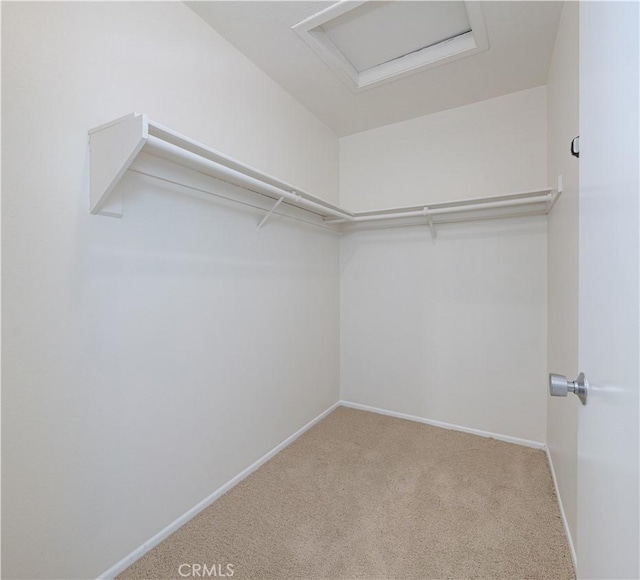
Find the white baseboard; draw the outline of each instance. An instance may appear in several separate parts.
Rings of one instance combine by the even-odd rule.
[[[443,428],[459,431],[538,449],[545,449],[549,458],[553,480],[560,505],[560,510],[570,546],[572,558],[575,566],[575,553],[561,501],[558,493],[555,475],[548,450],[544,443],[488,432],[392,411],[346,401],[340,401],[334,404],[241,472],[196,505],[175,520],[155,535],[99,576],[99,580],[110,580],[125,570],[149,551],[211,504],[217,499],[252,473],[318,422],[324,418],[340,405],[346,407],[381,414]]]
[[[570,552],[575,573],[577,574],[577,556],[573,540],[564,509],[561,495],[559,489],[553,462],[549,449],[545,444],[545,450],[552,477],[554,488],[558,503],[565,532],[569,546]]]
[[[196,505],[175,520],[166,527],[133,551],[98,577],[99,580],[111,580],[130,566],[153,548],[211,504],[222,495],[239,483],[287,446],[340,405],[338,401],[286,439]]]
[[[345,407],[366,411],[412,421],[443,428],[467,433],[520,445],[536,449],[546,449],[545,443],[490,432],[420,417],[392,411],[352,402],[341,400],[339,404]]]

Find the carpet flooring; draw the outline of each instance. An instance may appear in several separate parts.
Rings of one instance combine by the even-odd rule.
[[[543,451],[376,414],[340,407],[118,576],[123,579],[162,579],[188,577],[229,577],[232,570],[234,579],[451,579],[474,578],[508,579],[529,578],[543,579],[575,577],[547,461]],[[190,568],[193,563],[207,568]]]

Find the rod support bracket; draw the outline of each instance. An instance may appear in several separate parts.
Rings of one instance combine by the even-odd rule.
[[[434,224],[432,214],[431,214],[428,206],[423,207],[423,214],[427,217],[432,239],[433,240],[435,241],[436,237],[436,233]]]
[[[283,201],[286,198],[283,196],[281,196],[267,213],[261,220],[257,225],[257,229],[260,230],[265,224],[273,213],[277,208]]]

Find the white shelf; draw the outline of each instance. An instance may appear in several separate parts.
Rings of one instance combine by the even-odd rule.
[[[123,215],[122,194],[115,187],[139,154],[143,152],[271,198],[276,202],[257,226],[262,227],[275,209],[282,203],[301,208],[322,217],[325,223],[337,229],[350,229],[366,227],[393,227],[423,223],[428,224],[434,238],[436,224],[465,221],[548,214],[559,194],[549,188],[506,195],[359,212],[351,212],[251,167],[152,121],[144,114],[133,113],[89,131],[91,152],[90,201],[90,213],[118,217]]]
[[[278,201],[302,208],[326,218],[353,219],[353,214],[323,200],[299,188],[292,186],[152,121],[144,114],[133,113],[89,131],[91,152],[90,213],[122,218],[122,198],[112,194],[118,182],[141,152],[153,155],[266,196]]]
[[[432,237],[436,237],[435,227],[439,224],[455,223],[493,219],[544,215],[548,214],[559,194],[546,187],[546,189],[536,190],[504,195],[435,203],[424,205],[355,212],[353,220],[348,221],[337,218],[328,219],[326,223],[341,224],[343,230],[381,228],[423,224],[430,226]]]

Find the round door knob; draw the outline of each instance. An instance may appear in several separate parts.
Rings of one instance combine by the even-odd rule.
[[[566,397],[569,392],[572,392],[577,395],[582,403],[586,405],[587,401],[589,386],[584,373],[580,373],[575,381],[570,381],[563,375],[551,373],[549,376],[549,391],[551,396],[555,396]]]

